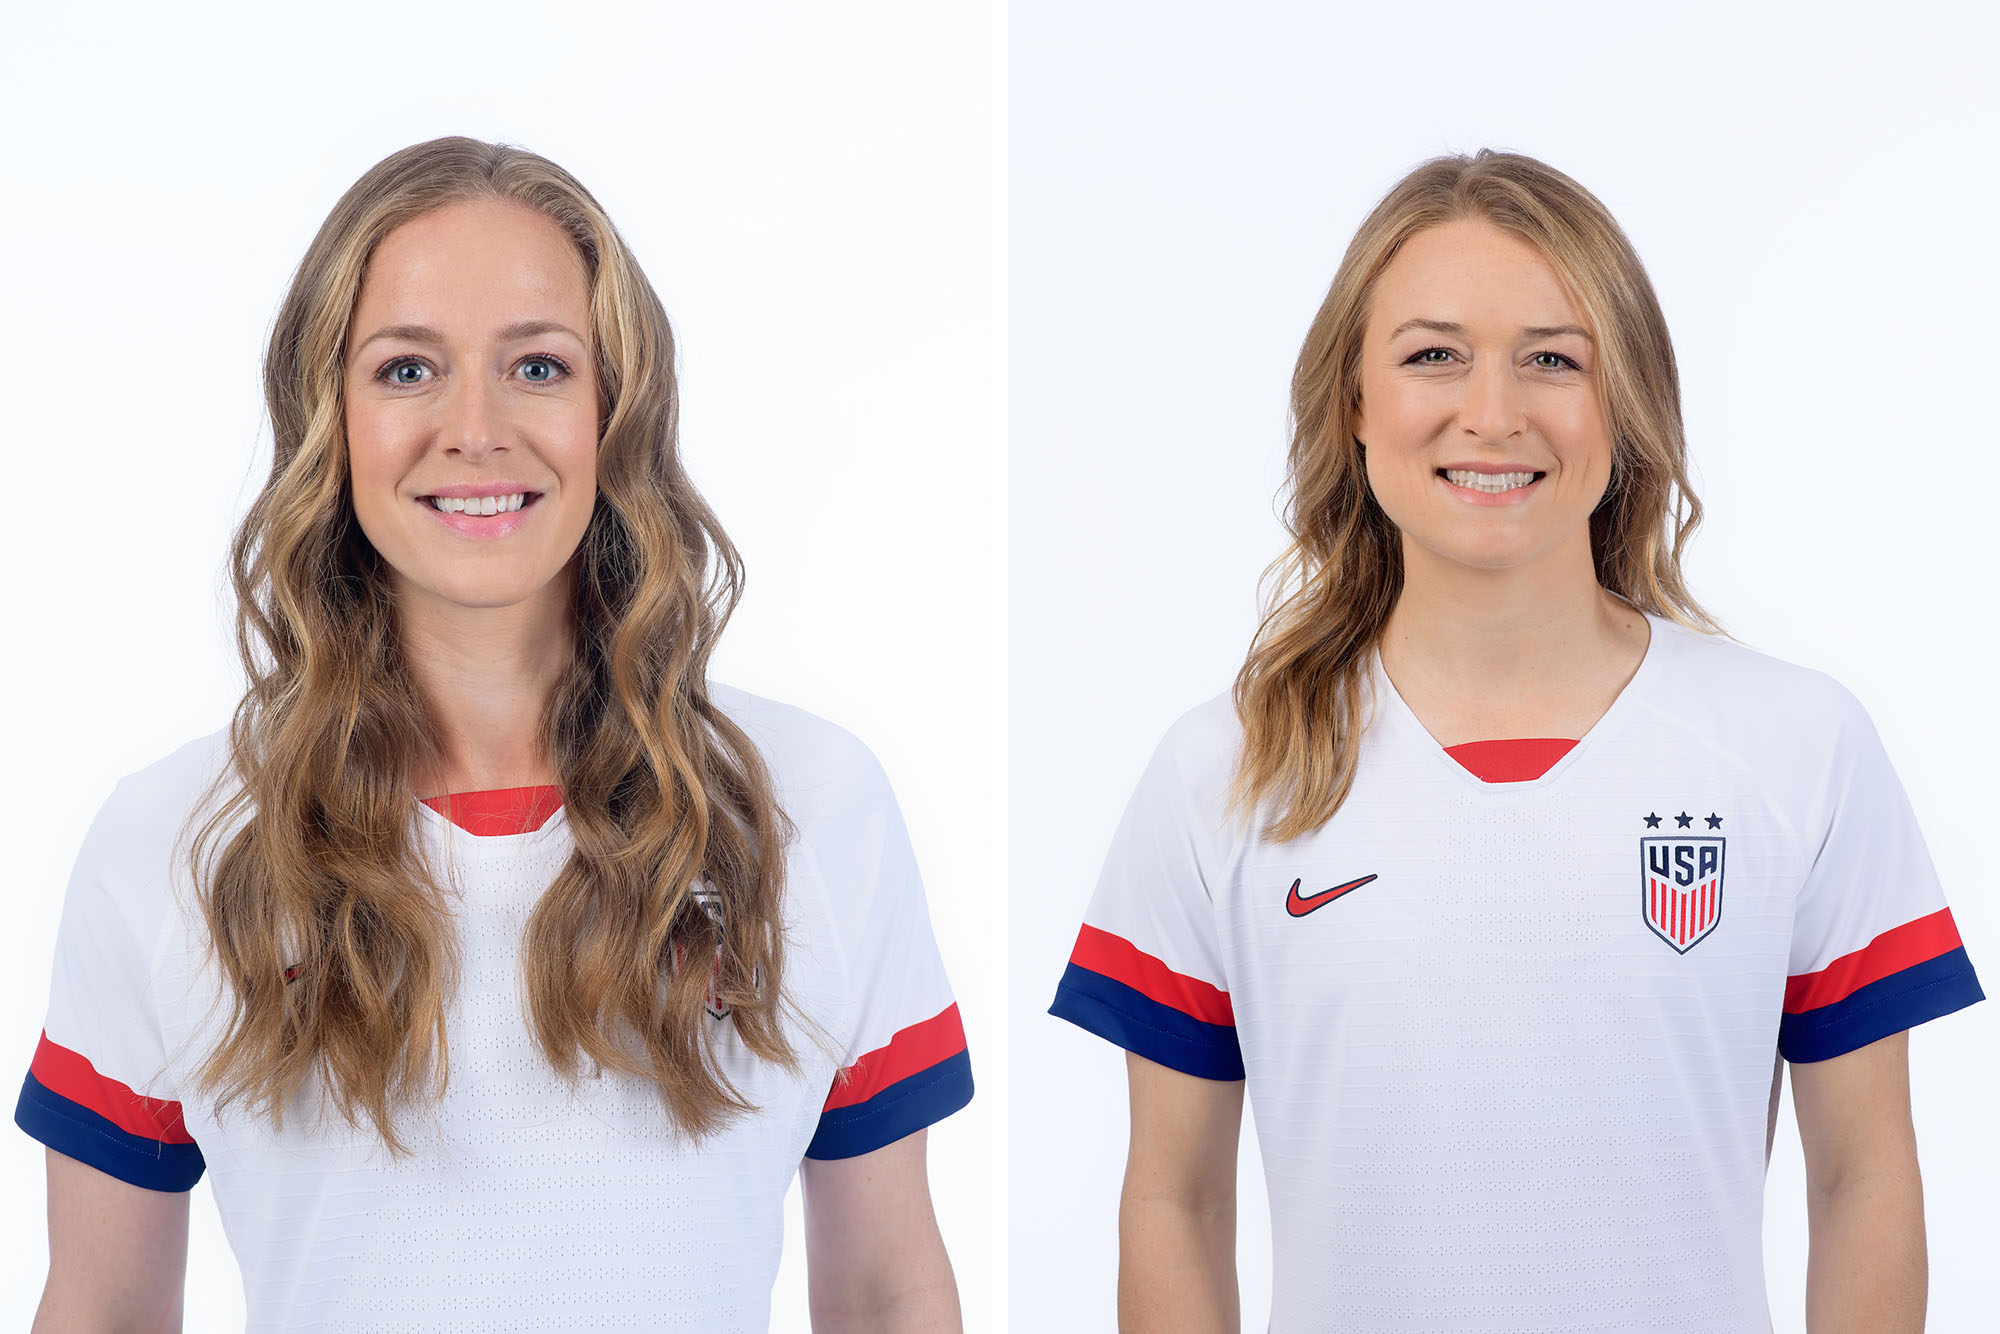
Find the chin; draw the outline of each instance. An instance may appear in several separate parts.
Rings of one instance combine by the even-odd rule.
[[[546,584],[519,579],[468,578],[459,580],[445,579],[424,581],[420,586],[431,601],[467,609],[499,609],[518,605],[532,599]]]
[[[1476,542],[1446,540],[1440,541],[1417,541],[1433,558],[1444,564],[1490,571],[1500,571],[1532,564],[1546,549],[1519,540]]]

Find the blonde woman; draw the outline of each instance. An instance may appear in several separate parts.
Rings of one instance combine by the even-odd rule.
[[[1230,694],[1193,710],[1166,734],[1121,823],[1053,1010],[1128,1049],[1132,1138],[1120,1214],[1120,1324],[1129,1331],[1236,1329],[1235,1144],[1248,1088],[1273,1211],[1273,1330],[1660,1330],[1725,1334],[1767,1328],[1760,1204],[1779,1078],[1789,1061],[1810,1190],[1809,1323],[1814,1330],[1919,1331],[1926,1288],[1923,1222],[1907,1084],[1906,1029],[1982,999],[1907,800],[1861,705],[1825,675],[1772,660],[1721,636],[1685,586],[1678,560],[1701,512],[1689,489],[1672,345],[1644,269],[1614,220],[1582,186],[1529,157],[1487,152],[1422,164],[1363,223],[1308,334],[1293,381],[1287,553],[1275,600]]]
[[[451,137],[409,148],[375,166],[339,201],[302,262],[271,337],[265,375],[276,457],[231,549],[240,647],[251,683],[232,726],[121,782],[89,832],[65,901],[46,1028],[16,1118],[49,1148],[50,1270],[36,1328],[179,1328],[189,1189],[206,1170],[242,1271],[254,1329],[764,1329],[789,1182],[802,1175],[815,1329],[955,1329],[957,1292],[929,1205],[923,1129],[971,1097],[964,1041],[893,794],[861,743],[809,715],[709,682],[706,663],[740,589],[739,559],[678,462],[672,335],[657,297],[599,205],[560,167],[522,150]]]

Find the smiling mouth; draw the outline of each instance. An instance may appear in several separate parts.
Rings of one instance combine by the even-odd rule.
[[[479,517],[510,513],[531,505],[540,499],[542,494],[530,491],[479,497],[462,497],[425,496],[419,498],[420,502],[442,513],[461,514],[471,517]]]
[[[1484,473],[1468,470],[1444,469],[1437,469],[1437,475],[1455,485],[1489,494],[1497,494],[1525,487],[1543,478],[1547,474],[1539,471],[1519,471],[1500,473]]]

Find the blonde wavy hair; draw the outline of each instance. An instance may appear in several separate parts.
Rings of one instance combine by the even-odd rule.
[[[405,661],[386,564],[358,527],[349,487],[341,376],[350,321],[372,252],[400,224],[458,200],[512,200],[550,217],[575,243],[589,279],[592,351],[601,395],[596,510],[563,578],[571,579],[574,655],[539,722],[539,744],[558,775],[575,852],[533,909],[520,949],[532,1033],[546,1059],[567,1077],[588,1061],[653,1081],[672,1126],[699,1139],[750,1107],[717,1065],[704,1009],[714,996],[751,1052],[790,1070],[797,1062],[781,1024],[783,850],[791,832],[757,749],[708,697],[707,660],[741,592],[741,561],[679,462],[673,337],[661,303],[602,208],[563,168],[522,149],[452,136],[406,148],[369,169],[337,202],[297,269],[271,335],[263,376],[275,445],[271,471],[230,546],[237,643],[249,684],[230,726],[230,762],[209,795],[234,787],[190,844],[196,894],[230,1005],[226,1030],[197,1072],[203,1091],[281,1122],[303,1096],[357,1128],[365,1119],[398,1154],[397,1111],[441,1094],[447,1080],[446,1015],[457,969],[454,915],[414,841],[415,774],[436,770],[442,737]],[[716,892],[713,914],[694,895],[698,879]]]
[[[1266,613],[1235,681],[1234,700],[1245,736],[1231,790],[1236,810],[1246,815],[1269,806],[1265,835],[1280,842],[1313,832],[1333,816],[1351,792],[1368,706],[1364,685],[1368,661],[1403,587],[1401,535],[1371,494],[1355,429],[1364,330],[1377,282],[1404,242],[1424,229],[1460,219],[1481,219],[1536,247],[1566,283],[1596,334],[1601,393],[1613,446],[1607,493],[1588,521],[1598,583],[1630,605],[1709,633],[1719,629],[1688,591],[1680,567],[1682,551],[1701,520],[1701,505],[1689,486],[1676,363],[1664,316],[1635,250],[1605,206],[1573,179],[1531,157],[1484,149],[1425,161],[1393,187],[1360,225],[1308,332],[1293,377],[1285,520],[1293,542],[1266,572]]]

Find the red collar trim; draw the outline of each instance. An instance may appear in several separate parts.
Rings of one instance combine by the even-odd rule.
[[[1573,739],[1538,738],[1475,741],[1445,748],[1446,753],[1481,780],[1490,783],[1529,781],[1541,777],[1577,744]]]
[[[561,788],[553,784],[450,794],[422,799],[423,803],[469,833],[483,837],[524,834],[538,830],[563,804]]]

